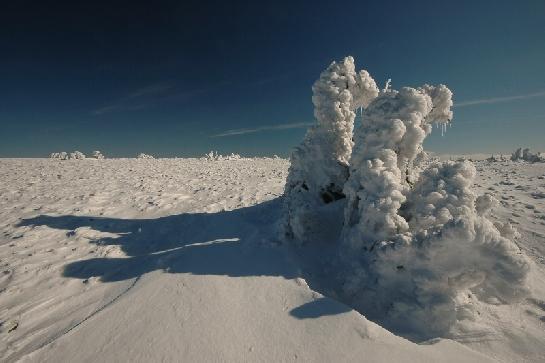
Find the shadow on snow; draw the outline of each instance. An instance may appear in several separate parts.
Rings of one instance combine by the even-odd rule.
[[[62,273],[66,277],[84,279],[98,277],[105,282],[127,280],[155,270],[162,270],[169,273],[189,273],[197,275],[223,275],[235,277],[254,276],[281,276],[287,279],[292,279],[301,275],[288,261],[286,249],[280,247],[276,237],[275,222],[279,219],[281,210],[281,197],[255,206],[214,213],[193,213],[174,215],[153,219],[122,219],[103,217],[79,216],[52,216],[44,215],[22,220],[19,226],[33,226],[44,225],[52,228],[66,230],[68,236],[74,235],[77,228],[88,227],[95,231],[113,233],[116,237],[101,237],[90,240],[90,243],[101,245],[118,245],[127,257],[119,258],[102,257],[76,261],[68,264]],[[290,314],[298,319],[316,318],[326,315],[333,315],[351,311],[346,305],[324,298],[320,298],[293,309]]]

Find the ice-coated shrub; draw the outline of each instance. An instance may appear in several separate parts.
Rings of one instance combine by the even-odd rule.
[[[511,160],[514,161],[540,162],[545,162],[545,156],[541,153],[532,153],[529,148],[521,149],[523,148],[519,148],[513,152],[511,156]]]
[[[215,151],[212,150],[203,157],[204,160],[208,161],[212,161],[233,160],[239,160],[243,158],[238,154],[232,153],[228,155],[224,156]]]
[[[69,157],[69,155],[65,152],[54,152],[50,154],[50,158],[63,160],[67,160]]]
[[[100,151],[97,150],[92,152],[92,156],[90,157],[97,159],[102,159],[106,158],[104,156]]]
[[[77,160],[85,159],[86,157],[82,152],[78,151],[73,151],[75,152],[70,153],[69,159],[79,159]]]
[[[476,172],[472,162],[456,162],[434,163],[420,172],[413,165],[416,156],[422,152],[423,139],[432,131],[432,123],[447,124],[451,119],[452,93],[443,85],[436,87],[426,85],[420,89],[403,88],[399,91],[387,90],[379,95],[364,112],[361,125],[355,132],[355,145],[350,164],[350,176],[343,190],[347,198],[340,255],[352,267],[345,275],[344,294],[354,306],[400,332],[426,338],[446,334],[459,317],[456,311],[470,312],[473,305],[460,302],[462,296],[472,296],[483,301],[493,299],[510,304],[526,294],[525,280],[528,270],[528,263],[508,234],[503,235],[486,216],[497,203],[489,194],[476,198],[471,189]]]
[[[456,321],[471,317],[479,303],[511,303],[519,300],[527,294],[526,280],[530,265],[513,240],[518,235],[509,223],[492,223],[488,217],[498,202],[490,195],[476,196],[471,189],[477,171],[470,161],[435,162],[426,157],[422,147],[425,137],[431,133],[433,124],[438,124],[444,132],[452,117],[452,92],[444,85],[393,90],[388,85],[375,97],[366,98],[367,102],[357,101],[364,107],[361,124],[356,126],[352,144],[353,100],[358,98],[351,92],[362,92],[360,88],[350,86],[354,71],[352,58],[348,58],[341,64],[333,63],[323,74],[313,89],[318,124],[309,130],[302,145],[293,152],[285,193],[287,236],[300,242],[321,240],[323,236],[318,235],[330,226],[343,226],[338,236],[328,237],[337,248],[337,257],[331,257],[339,285],[333,292],[341,299],[383,325],[407,336],[424,339],[446,335]],[[344,207],[344,213],[338,208],[331,208],[327,205],[335,204]],[[531,154],[520,150],[521,156]],[[341,198],[340,203],[328,203]]]
[[[301,145],[295,148],[290,157],[291,164],[285,188],[285,218],[283,231],[287,237],[303,242],[311,238],[320,207],[344,197],[342,190],[344,184],[348,177],[348,164],[353,147],[352,135],[356,109],[367,106],[378,93],[377,85],[366,70],[356,72],[353,57],[346,57],[341,63],[334,62],[324,71],[312,87],[313,95],[314,113],[317,123],[309,129]]]

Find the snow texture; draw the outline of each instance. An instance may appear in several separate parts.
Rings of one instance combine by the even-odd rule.
[[[318,266],[314,275],[291,254],[295,250],[306,256],[314,243],[298,249],[291,244],[279,244],[273,236],[273,224],[281,215],[282,195],[289,165],[287,159],[244,159],[225,162],[210,162],[200,159],[157,159],[144,162],[131,158],[88,162],[62,162],[44,159],[0,159],[0,258],[3,266],[0,275],[0,362],[127,362],[183,361],[194,362],[232,361],[237,362],[291,361],[320,362],[382,362],[542,362],[545,351],[545,164],[475,161],[477,173],[473,188],[480,194],[489,193],[501,202],[491,214],[484,199],[479,203],[498,227],[519,231],[519,247],[532,261],[532,296],[518,304],[480,303],[472,294],[458,297],[457,325],[447,339],[436,339],[427,344],[415,344],[370,321],[370,316],[352,310],[345,296],[335,295],[322,282],[347,266]],[[479,314],[465,314],[464,304],[474,305]],[[325,245],[317,245],[315,250],[331,260]],[[343,200],[338,200],[340,216],[341,225]]]

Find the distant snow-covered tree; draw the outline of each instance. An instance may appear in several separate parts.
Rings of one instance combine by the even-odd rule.
[[[82,152],[78,151],[71,152],[69,158],[72,159],[85,159],[86,157]]]
[[[153,159],[155,158],[151,155],[146,154],[144,153],[140,153],[139,155],[138,153],[137,159]]]
[[[69,158],[69,155],[65,152],[55,152],[50,154],[50,158],[58,159],[62,160],[65,160]]]
[[[511,158],[512,161],[517,161],[538,162],[545,162],[545,156],[541,153],[532,153],[529,148],[521,149],[523,148],[519,148],[514,152],[512,153]]]
[[[92,158],[99,159],[103,159],[105,158],[103,154],[99,151],[97,150],[92,152]]]

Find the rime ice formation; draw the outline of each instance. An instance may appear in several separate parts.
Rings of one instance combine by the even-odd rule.
[[[377,96],[376,87],[365,72],[363,86],[353,87],[358,83],[352,60],[349,56],[341,64],[333,63],[313,86],[315,113],[318,123],[309,130],[302,145],[293,152],[285,192],[288,236],[299,242],[323,240],[324,225],[341,231],[329,244],[337,242],[339,275],[342,286],[335,294],[368,316],[403,334],[426,338],[445,335],[456,321],[471,316],[476,303],[490,301],[509,303],[522,298],[527,293],[526,278],[529,268],[528,262],[513,241],[516,233],[510,224],[494,224],[487,218],[498,202],[490,194],[476,197],[471,188],[477,169],[469,162],[430,162],[423,150],[423,140],[431,133],[433,124],[440,126],[443,134],[452,118],[452,92],[444,85],[392,90],[389,82]],[[352,142],[353,107],[364,107],[361,124],[356,128]],[[344,198],[343,203],[328,203]]]
[[[50,158],[63,160],[67,160],[69,157],[69,155],[65,152],[54,152],[50,154]]]
[[[103,159],[105,158],[103,154],[100,151],[96,150],[97,151],[93,151],[92,156],[92,158],[99,159]]]
[[[306,240],[312,232],[317,209],[332,201],[343,198],[342,192],[343,186],[348,177],[348,164],[353,146],[352,135],[356,109],[366,107],[379,93],[375,82],[366,70],[356,72],[353,57],[346,57],[341,63],[334,62],[324,71],[312,87],[313,93],[314,114],[318,123],[309,129],[302,144],[295,149],[291,156],[291,165],[285,188],[286,200],[286,217],[284,229],[286,235],[300,241]]]
[[[238,154],[232,153],[228,155],[225,156],[220,154],[216,151],[212,151],[211,151],[204,156],[204,160],[211,161],[233,160],[239,160],[243,158]]]
[[[82,152],[78,151],[73,151],[75,152],[70,153],[70,159],[84,159],[86,158],[84,154]]]
[[[65,152],[55,152],[50,154],[50,158],[58,159],[62,160],[75,159],[85,159],[86,157],[82,152],[78,151],[75,151],[69,154]]]
[[[432,123],[437,123],[444,127],[452,118],[452,92],[443,85],[436,87],[427,85],[419,89],[403,88],[399,91],[388,90],[380,94],[364,112],[361,127],[355,131],[355,145],[350,163],[350,176],[343,190],[347,197],[341,254],[352,268],[346,275],[344,292],[352,304],[387,325],[421,337],[430,337],[445,334],[458,318],[457,310],[469,315],[471,304],[459,302],[460,296],[468,296],[468,292],[485,301],[491,297],[507,304],[524,296],[528,263],[514,243],[508,239],[512,234],[501,235],[500,231],[485,217],[498,202],[488,195],[476,198],[471,189],[476,170],[470,162],[449,162],[432,164],[419,175],[414,172],[413,162],[422,149],[424,138],[432,131]]]
[[[529,148],[521,149],[523,148],[519,148],[512,153],[511,158],[512,161],[517,161],[538,162],[545,162],[545,156],[541,153],[532,153]]]

